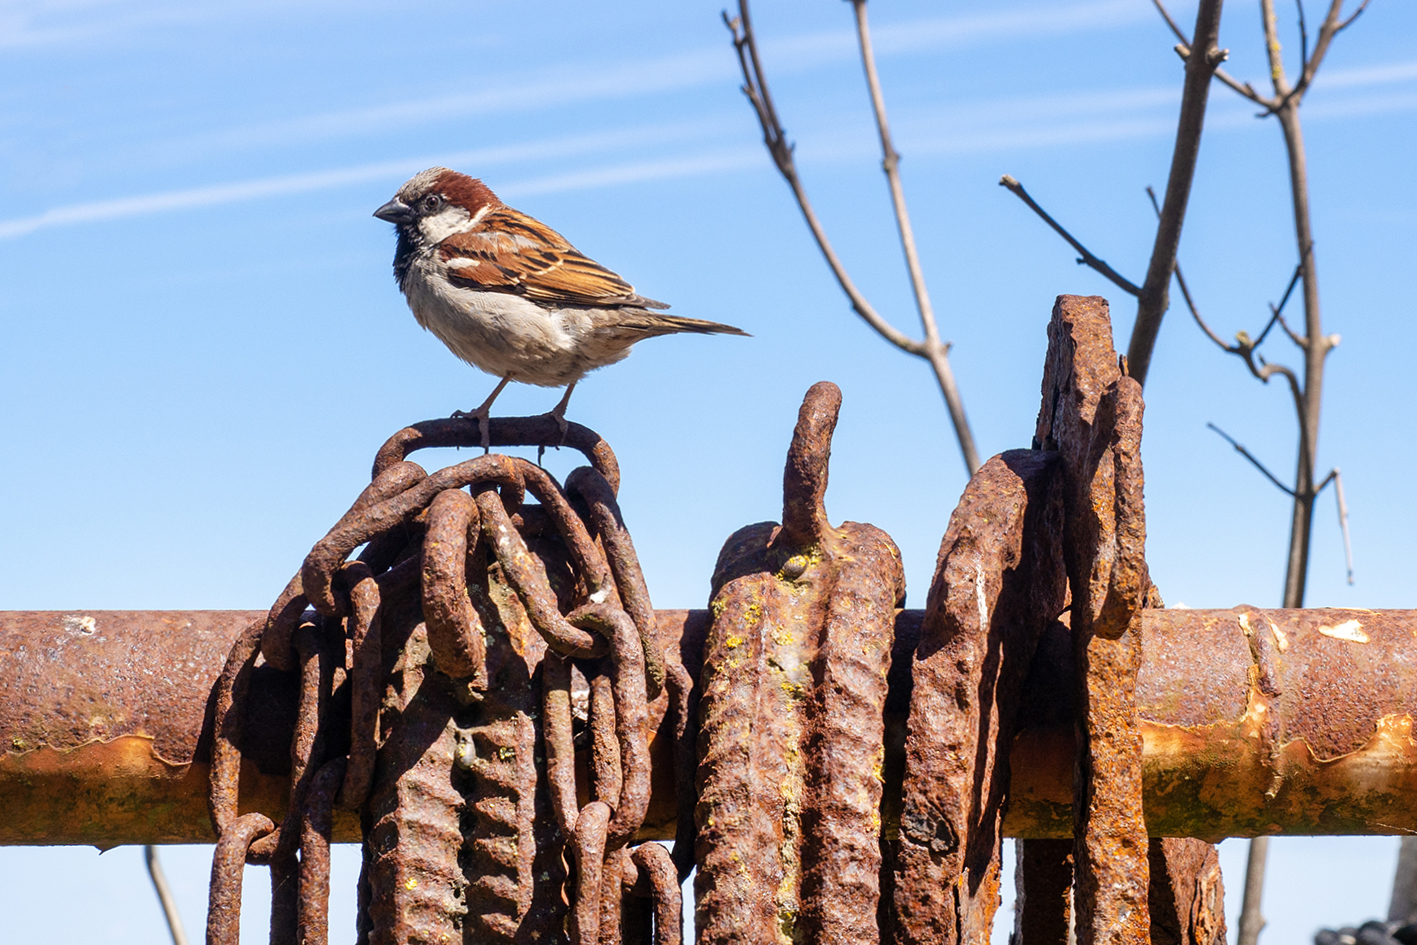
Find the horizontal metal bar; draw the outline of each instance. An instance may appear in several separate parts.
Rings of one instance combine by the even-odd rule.
[[[1143,732],[1147,824],[1151,835],[1211,838],[1263,834],[1396,834],[1417,831],[1417,745],[1412,730],[1417,710],[1417,611],[1241,609],[1224,611],[1152,610],[1143,619],[1144,657],[1136,691]],[[212,684],[239,629],[262,612],[85,612],[0,612],[0,844],[120,844],[212,841],[205,803],[210,732],[204,725]],[[1012,791],[1004,830],[1015,837],[1061,837],[1071,830],[1072,729],[1067,706],[1070,690],[1066,631],[1060,624],[1042,645],[1024,709],[1025,725],[1012,752]],[[279,816],[284,806],[294,680],[271,671],[256,673],[253,695],[242,787],[243,806]],[[922,612],[900,612],[886,721],[893,741],[903,743],[912,656]],[[646,834],[660,839],[673,836],[672,764],[667,742],[654,742],[655,792]],[[706,611],[659,611],[663,643],[679,642],[687,668],[697,677]],[[357,840],[359,824],[349,814],[336,821],[336,840]],[[900,768],[888,758],[885,775],[898,783]]]

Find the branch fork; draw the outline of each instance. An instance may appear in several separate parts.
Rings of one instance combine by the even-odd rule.
[[[862,60],[881,145],[883,171],[886,176],[902,248],[924,335],[919,341],[896,328],[875,309],[857,287],[834,250],[804,188],[794,163],[794,147],[779,119],[765,77],[746,0],[739,0],[738,16],[732,17],[724,10],[722,18],[731,35],[744,80],[742,90],[752,106],[763,133],[765,145],[779,173],[789,185],[805,221],[824,258],[856,313],[880,336],[903,352],[924,359],[931,365],[945,400],[968,473],[972,476],[981,465],[948,357],[952,345],[940,339],[935,315],[924,278],[898,170],[900,155],[893,147],[869,29],[865,0],[852,0]]]

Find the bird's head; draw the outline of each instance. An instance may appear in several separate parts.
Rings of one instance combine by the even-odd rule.
[[[443,167],[433,167],[417,174],[402,185],[394,197],[375,211],[374,216],[396,225],[398,236],[394,265],[395,276],[402,288],[414,260],[451,235],[470,229],[501,202],[491,190],[479,180]]]
[[[501,202],[482,181],[443,167],[435,167],[420,172],[402,185],[393,198],[375,211],[374,216],[395,224],[401,236],[426,246],[435,245],[449,235],[469,228]]]

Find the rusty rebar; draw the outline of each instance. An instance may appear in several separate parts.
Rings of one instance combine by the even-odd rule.
[[[878,941],[881,773],[884,768],[884,718],[894,610],[905,594],[898,549],[883,532],[866,525],[830,526],[824,505],[831,440],[842,398],[835,385],[819,382],[804,397],[785,468],[783,522],[749,526],[728,538],[715,569],[711,624],[705,646],[700,723],[696,922],[702,942],[776,942],[778,935],[828,943]]]

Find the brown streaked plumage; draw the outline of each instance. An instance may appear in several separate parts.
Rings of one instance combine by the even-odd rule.
[[[462,359],[502,379],[490,397],[470,415],[485,420],[495,397],[512,380],[544,386],[567,386],[567,393],[552,412],[560,422],[575,383],[588,372],[624,358],[632,345],[646,337],[680,332],[746,334],[733,326],[653,312],[669,305],[640,296],[625,279],[582,254],[560,234],[531,217],[504,205],[483,182],[445,168],[432,168],[412,177],[375,215],[396,224],[399,239],[394,262],[395,276],[417,320]]]

